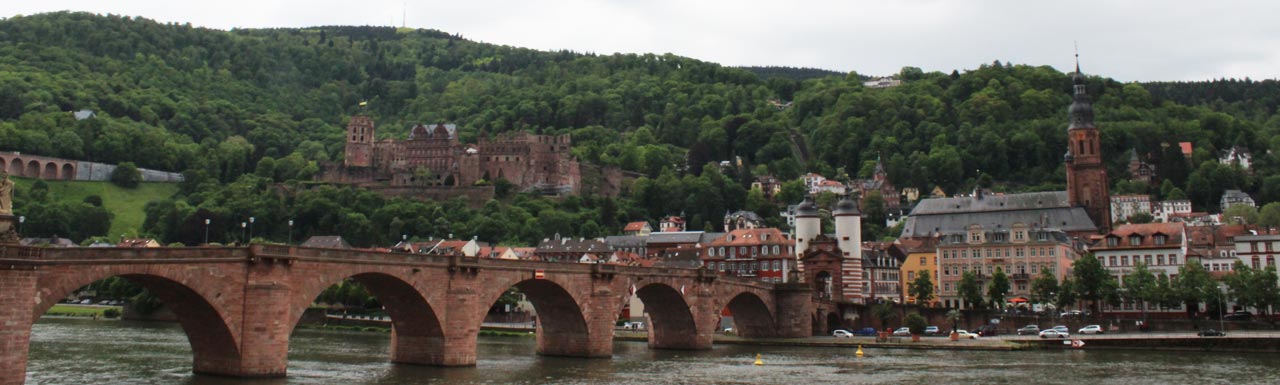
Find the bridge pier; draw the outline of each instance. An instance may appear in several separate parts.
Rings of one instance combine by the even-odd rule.
[[[814,311],[814,306],[812,298],[812,289],[801,283],[788,283],[775,286],[774,294],[776,310],[775,323],[777,330],[777,336],[785,338],[808,337],[813,334],[813,326],[811,320],[811,315]],[[826,322],[824,317],[820,322]]]
[[[594,358],[611,358],[613,354],[614,329],[617,319],[617,309],[621,309],[624,297],[616,294],[611,290],[594,290],[588,299],[588,303],[580,305],[586,326],[586,332],[574,331],[553,331],[540,325],[536,333],[537,343],[537,352],[542,355]]]
[[[15,385],[25,383],[26,370],[32,325],[36,317],[33,313],[35,307],[33,301],[36,296],[37,276],[35,270],[21,270],[21,266],[16,267],[0,266],[0,385]]]
[[[273,378],[286,376],[288,363],[288,345],[294,316],[291,312],[290,305],[293,294],[289,279],[289,268],[286,264],[252,263],[246,266],[247,278],[245,285],[239,352],[238,357],[205,357],[198,353],[192,369],[195,373],[244,378]]]

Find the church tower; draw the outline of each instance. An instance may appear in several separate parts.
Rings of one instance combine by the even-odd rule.
[[[1110,219],[1109,182],[1100,151],[1100,138],[1099,131],[1094,123],[1094,114],[1089,97],[1086,92],[1085,80],[1079,68],[1078,58],[1076,70],[1072,77],[1074,87],[1074,99],[1069,108],[1070,123],[1067,129],[1068,141],[1068,149],[1064,159],[1066,170],[1068,197],[1070,205],[1084,207],[1088,215],[1101,232],[1108,232],[1111,227]]]
[[[368,116],[362,115],[355,115],[351,117],[347,130],[347,135],[344,156],[344,165],[348,167],[368,167],[372,166],[374,133],[375,128],[372,120]]]

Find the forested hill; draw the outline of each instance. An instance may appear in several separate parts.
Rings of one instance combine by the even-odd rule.
[[[775,66],[744,66],[739,68],[746,70],[765,80],[777,77],[793,80],[801,81],[811,79],[834,76],[839,77],[843,77],[848,74],[824,69],[814,68]]]
[[[403,136],[412,122],[457,122],[466,142],[479,134],[518,130],[573,134],[576,154],[584,161],[619,166],[655,177],[680,171],[687,155],[698,163],[742,157],[746,169],[730,177],[744,186],[752,175],[770,173],[788,181],[809,170],[833,177],[865,177],[880,158],[897,186],[930,189],[937,184],[952,193],[969,189],[983,174],[1002,190],[1056,189],[1063,180],[1066,114],[1071,88],[1067,75],[1052,68],[996,62],[965,71],[927,73],[909,66],[894,76],[905,84],[888,90],[863,88],[860,76],[826,76],[801,81],[781,75],[764,80],[751,71],[672,55],[548,52],[475,42],[441,31],[367,27],[211,30],[138,18],[77,13],[53,13],[0,20],[0,149],[107,162],[132,161],[143,167],[192,172],[229,183],[268,157],[295,169],[313,161],[340,160],[344,122],[366,99],[383,137]],[[1122,181],[1130,149],[1150,158],[1169,187],[1149,189],[1160,195],[1187,193],[1201,209],[1213,209],[1222,189],[1242,188],[1265,200],[1280,199],[1275,155],[1280,153],[1280,119],[1275,119],[1276,98],[1253,99],[1254,92],[1231,92],[1239,97],[1198,98],[1204,83],[1126,84],[1091,75],[1088,81],[1117,193],[1148,190]],[[1256,155],[1253,173],[1216,166],[1216,153],[1232,146],[1244,146]],[[638,193],[637,200],[650,214],[675,213],[697,205]],[[1254,82],[1245,87],[1260,95],[1275,95],[1276,82]],[[1189,165],[1175,149],[1180,141],[1192,142],[1196,149]],[[67,111],[96,110],[97,118],[76,122]],[[794,152],[793,135],[807,143],[807,159]],[[744,207],[739,197],[715,204],[715,209]],[[770,100],[794,101],[790,108],[773,105]]]

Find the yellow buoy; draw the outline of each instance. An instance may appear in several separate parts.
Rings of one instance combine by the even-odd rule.
[[[855,354],[858,357],[862,357],[865,355],[860,344]]]
[[[754,364],[756,366],[762,366],[763,364],[762,359],[762,355],[758,353],[755,361]]]

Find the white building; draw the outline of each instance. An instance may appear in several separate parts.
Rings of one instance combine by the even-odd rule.
[[[1192,206],[1190,200],[1168,200],[1166,201],[1159,201],[1152,205],[1152,214],[1156,221],[1163,222],[1170,222],[1170,216],[1179,214],[1186,215],[1192,213]]]
[[[1246,170],[1250,169],[1252,155],[1247,149],[1239,146],[1234,146],[1231,148],[1222,152],[1219,160],[1221,164],[1228,165],[1237,164]]]
[[[1110,197],[1111,211],[1111,223],[1118,223],[1126,220],[1132,216],[1140,213],[1153,214],[1152,205],[1149,195],[1114,195]]]
[[[1088,249],[1123,287],[1124,276],[1132,272],[1135,266],[1140,263],[1145,264],[1152,273],[1158,276],[1162,274],[1172,277],[1178,274],[1179,268],[1186,263],[1188,244],[1185,223],[1151,223],[1147,224],[1124,224],[1107,234],[1100,243]],[[1104,306],[1103,311],[1109,313],[1140,313],[1142,310],[1138,303],[1126,302],[1119,307]],[[1148,312],[1171,312],[1182,311],[1182,305],[1175,308],[1162,308],[1153,304],[1148,304]]]
[[[1220,208],[1224,211],[1230,207],[1237,205],[1247,205],[1251,207],[1256,207],[1254,200],[1247,194],[1239,190],[1226,190],[1223,194],[1220,201]]]
[[[1235,252],[1235,258],[1245,265],[1258,269],[1260,269],[1270,266],[1276,266],[1277,259],[1280,259],[1280,234],[1273,234],[1269,235],[1244,235],[1236,236],[1234,240]]]
[[[902,84],[901,80],[894,79],[887,77],[883,77],[876,79],[870,80],[863,83],[864,86],[870,88],[889,88],[898,86]]]

